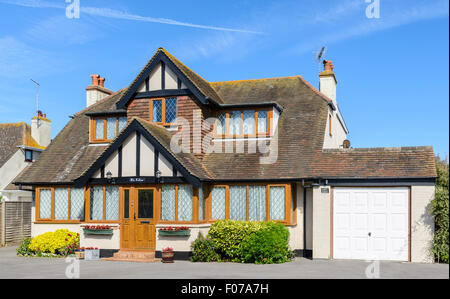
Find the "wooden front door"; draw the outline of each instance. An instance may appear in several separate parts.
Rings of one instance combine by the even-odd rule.
[[[155,228],[156,216],[156,188],[123,188],[123,216],[121,232],[121,249],[138,250],[155,250],[155,246],[156,232]]]

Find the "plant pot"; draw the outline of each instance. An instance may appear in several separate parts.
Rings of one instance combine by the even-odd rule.
[[[94,230],[92,229],[83,229],[83,232],[88,235],[112,235],[113,233],[113,229]]]
[[[176,231],[175,230],[171,231],[159,230],[159,235],[162,236],[190,236],[190,230],[186,230]]]
[[[77,259],[84,259],[85,255],[85,252],[81,250],[82,251],[75,251],[75,256],[76,254]]]
[[[174,263],[174,252],[172,251],[168,251],[166,252],[162,252],[162,262],[165,263]]]

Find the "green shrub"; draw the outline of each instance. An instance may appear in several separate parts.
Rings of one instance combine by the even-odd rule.
[[[246,237],[241,244],[240,249],[241,260],[246,263],[266,264],[279,263],[289,262],[294,256],[292,251],[290,251],[288,243],[289,241],[289,231],[283,224],[272,222],[266,225],[260,230]]]
[[[22,243],[16,250],[17,255],[22,256],[29,256],[34,255],[34,252],[28,248],[30,244],[32,239],[30,238],[26,238]]]
[[[437,158],[437,170],[438,178],[436,182],[436,187],[435,198],[432,203],[432,211],[435,221],[435,230],[433,246],[432,250],[437,261],[440,262],[449,263],[449,166],[447,161],[444,161]]]
[[[193,255],[191,259],[192,262],[216,262],[221,260],[220,256],[215,250],[216,246],[214,241],[209,239],[205,239],[200,232],[197,239],[193,242],[191,246]]]
[[[208,233],[208,238],[214,241],[216,246],[216,252],[220,254],[223,259],[237,262],[241,261],[241,256],[240,245],[244,238],[258,231],[265,226],[265,223],[258,222],[242,221],[221,220],[212,224]]]

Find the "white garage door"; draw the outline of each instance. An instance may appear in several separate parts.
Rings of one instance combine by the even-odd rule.
[[[333,200],[333,254],[335,259],[393,260],[408,261],[408,241],[409,225],[408,208],[409,204],[408,193],[408,188],[335,188]]]

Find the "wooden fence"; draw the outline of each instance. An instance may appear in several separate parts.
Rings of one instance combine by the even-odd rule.
[[[31,235],[31,202],[4,202],[0,204],[0,241],[1,245],[8,245],[17,244],[22,242],[24,238],[29,238]]]

